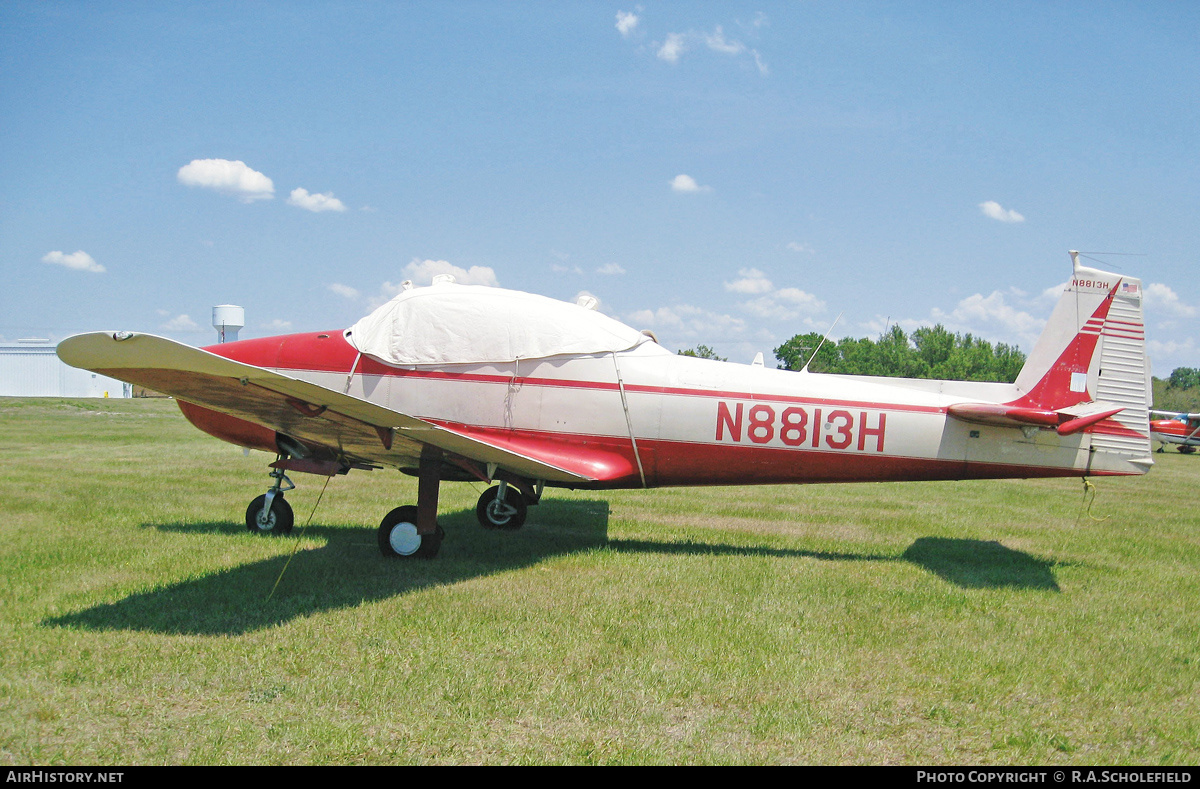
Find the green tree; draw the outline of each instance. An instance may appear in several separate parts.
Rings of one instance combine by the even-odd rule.
[[[915,348],[911,345],[905,332],[898,326],[892,326],[880,339],[876,344],[877,357],[886,375],[910,378],[929,378],[929,366],[918,356]]]
[[[850,374],[884,376],[887,372],[879,356],[875,343],[867,338],[844,338],[837,343],[837,348],[840,358],[839,372]]]
[[[1016,347],[1002,343],[998,343],[995,348],[995,362],[994,373],[988,380],[1007,382],[1015,381],[1026,361],[1026,355]]]
[[[773,351],[777,361],[781,362],[784,369],[801,371],[812,356],[812,361],[808,368],[812,372],[840,372],[840,357],[835,343],[823,342],[824,336],[814,331],[806,334],[794,336]],[[814,351],[818,354],[813,358]]]
[[[678,355],[722,361],[728,361],[728,359],[717,355],[713,349],[708,346],[703,344],[699,344],[693,349],[686,349],[677,351]]]
[[[1200,369],[1181,367],[1173,370],[1168,380],[1169,386],[1179,389],[1190,389],[1200,385]]]
[[[931,377],[938,378],[947,377],[951,358],[955,351],[957,345],[958,337],[947,330],[940,323],[932,327],[922,327],[913,331],[912,340],[918,357],[926,363]]]

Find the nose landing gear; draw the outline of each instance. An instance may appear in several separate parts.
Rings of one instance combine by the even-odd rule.
[[[476,509],[477,518],[482,527],[486,529],[517,530],[523,525],[527,517],[528,505],[522,491],[502,480],[496,486],[488,488],[479,498]]]
[[[292,531],[294,520],[292,508],[284,498],[283,493],[296,487],[281,468],[271,470],[270,475],[274,481],[266,494],[256,497],[250,504],[246,512],[246,525],[248,530],[254,533],[277,535],[287,535]]]

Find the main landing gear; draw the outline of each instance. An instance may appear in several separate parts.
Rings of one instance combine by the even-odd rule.
[[[381,554],[387,559],[433,558],[439,551],[446,534],[436,519],[443,452],[435,447],[425,445],[418,463],[418,504],[396,507],[384,517],[377,530],[377,542]],[[524,524],[529,506],[539,503],[545,483],[539,482],[534,486],[524,480],[509,481],[501,480],[496,486],[488,488],[479,498],[476,509],[477,518],[484,529],[517,530]],[[294,520],[292,509],[282,494],[296,488],[283,469],[289,466],[280,459],[270,473],[273,482],[267,493],[254,498],[246,512],[246,524],[249,531],[262,534],[285,535],[292,531]],[[301,468],[293,463],[290,468]]]
[[[386,515],[379,526],[377,534],[379,547],[382,555],[387,558],[433,558],[437,554],[445,535],[444,530],[438,525],[432,534],[421,534],[418,529],[419,507],[410,505],[396,508]]]
[[[423,448],[418,471],[418,502],[416,506],[404,506],[394,509],[385,516],[378,529],[377,538],[381,554],[387,559],[421,558],[433,558],[438,552],[445,535],[443,529],[437,524],[436,517],[440,480],[439,472],[443,452],[438,448],[427,445]]]

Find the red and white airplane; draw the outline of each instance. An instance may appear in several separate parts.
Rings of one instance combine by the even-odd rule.
[[[1195,451],[1200,445],[1200,413],[1179,413],[1153,410],[1149,413],[1171,417],[1166,419],[1155,419],[1150,421],[1151,436],[1153,440],[1160,442],[1159,452],[1164,451],[1166,444],[1176,444],[1179,452],[1189,454]]]
[[[1081,266],[1073,251],[1073,276],[1015,384],[983,383],[801,373],[676,355],[645,334],[586,307],[525,293],[445,282],[407,290],[348,329],[244,340],[199,349],[145,333],[107,332],[76,335],[59,343],[58,355],[69,364],[173,395],[187,418],[201,430],[235,444],[276,454],[270,490],[250,503],[245,518],[250,531],[288,533],[294,520],[282,493],[294,487],[285,472],[338,473],[389,466],[419,477],[417,503],[388,512],[377,531],[381,552],[388,557],[433,557],[445,536],[435,519],[440,481],[493,481],[478,501],[477,516],[485,528],[518,528],[547,487],[605,489],[679,486],[1145,474],[1152,464],[1148,416],[1149,370],[1144,351],[1141,281]]]

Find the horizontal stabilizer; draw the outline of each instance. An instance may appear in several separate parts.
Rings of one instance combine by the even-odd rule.
[[[957,403],[949,406],[947,410],[950,415],[961,420],[974,423],[1004,426],[1024,426],[1055,427],[1061,422],[1057,411],[1024,406],[1016,406],[1004,404],[978,403]]]
[[[1073,434],[1081,431],[1087,428],[1121,412],[1125,407],[1118,407],[1108,409],[1103,411],[1072,419],[1062,423],[1056,429],[1059,434],[1064,436]]]
[[[949,415],[966,422],[1010,427],[1033,426],[1041,428],[1054,428],[1058,434],[1064,436],[1074,434],[1117,414],[1124,410],[1124,406],[1115,406],[1110,403],[1088,403],[1056,411],[1026,406],[986,403],[956,403],[946,408]]]

